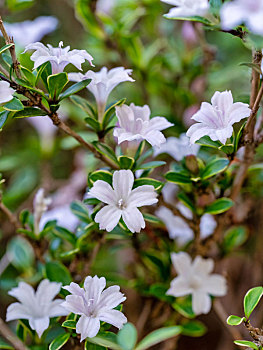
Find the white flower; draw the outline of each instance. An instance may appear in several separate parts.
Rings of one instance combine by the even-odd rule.
[[[130,106],[124,105],[116,107],[116,112],[118,119],[119,125],[114,130],[113,135],[118,138],[118,144],[119,144],[125,141],[139,141],[146,140],[153,146],[161,147],[159,146],[166,141],[165,137],[160,131],[173,126],[173,124],[169,122],[163,117],[155,117],[151,119],[150,118],[151,111],[148,105],[144,105],[143,107],[136,106],[132,103]]]
[[[171,9],[170,9],[169,13],[165,15],[167,18],[180,17],[198,16],[202,16],[206,14],[208,12],[209,8],[209,4],[208,0],[161,0],[161,1],[174,6],[177,6]]]
[[[181,161],[185,156],[190,155],[197,155],[199,151],[200,147],[200,145],[196,144],[192,145],[191,143],[190,145],[189,139],[184,132],[183,134],[181,134],[179,138],[175,137],[169,137],[164,144],[162,144],[160,148],[154,148],[154,155],[155,157],[163,153],[167,153],[177,161]]]
[[[40,221],[39,226],[40,231],[42,231],[43,230],[45,225],[48,221],[55,220],[57,221],[57,225],[65,228],[71,231],[75,230],[79,222],[78,218],[74,215],[70,209],[69,205],[63,205],[54,208],[48,211],[43,214]]]
[[[79,81],[87,79],[91,79],[90,83],[87,87],[90,92],[94,95],[98,107],[98,111],[99,121],[103,117],[107,102],[108,97],[112,90],[118,85],[123,82],[127,81],[134,82],[134,80],[130,76],[133,70],[120,67],[114,68],[108,71],[107,67],[103,67],[99,72],[88,71],[88,72],[84,74],[78,73],[69,73],[69,79],[73,81]]]
[[[39,285],[36,292],[34,290],[30,285],[24,282],[19,283],[18,287],[12,289],[8,294],[19,300],[20,301],[9,305],[7,310],[6,321],[10,321],[18,319],[27,319],[31,328],[36,331],[39,337],[41,337],[43,333],[49,326],[49,319],[54,317],[65,316],[69,313],[61,305],[62,301],[61,299],[53,300],[59,292],[61,288],[61,283],[51,282],[45,278]]]
[[[203,101],[200,110],[191,118],[200,123],[193,124],[188,130],[186,135],[190,137],[190,142],[193,144],[202,137],[206,135],[210,137],[214,141],[219,140],[222,144],[226,143],[227,139],[231,137],[233,132],[233,124],[240,121],[240,120],[249,116],[251,111],[248,105],[240,102],[234,103],[231,91],[217,92],[216,91],[211,100],[212,104]]]
[[[119,171],[115,171],[113,175],[113,189],[107,182],[100,180],[96,181],[89,192],[89,197],[94,197],[107,204],[108,204],[98,212],[95,217],[95,222],[99,223],[101,229],[106,229],[109,233],[117,225],[121,217],[122,217],[129,230],[132,232],[140,232],[141,228],[145,228],[145,222],[142,214],[137,208],[142,206],[154,204],[158,202],[157,195],[152,185],[146,185],[140,186],[132,190],[134,180],[134,176],[131,170],[121,170]]]
[[[34,198],[33,206],[34,208],[34,232],[37,236],[40,232],[39,225],[41,218],[45,211],[47,211],[48,207],[51,203],[51,199],[49,198],[45,198],[44,195],[44,189],[42,188],[40,188],[37,192]]]
[[[164,223],[168,231],[170,239],[176,239],[179,246],[181,246],[187,243],[194,238],[194,233],[192,229],[188,226],[187,222],[180,217],[173,214],[171,210],[163,206],[161,206],[155,213],[157,217],[159,217]],[[200,223],[200,227],[201,239],[204,239],[209,236],[213,233],[217,225],[216,221],[212,215],[208,214],[204,214],[201,218]],[[188,208],[181,204],[176,206],[186,218],[192,220],[192,212]]]
[[[47,34],[53,32],[57,28],[58,22],[57,18],[50,16],[41,16],[31,21],[29,20],[21,22],[15,23],[5,23],[5,25],[8,35],[14,37],[15,43],[23,47],[31,43],[37,42],[43,38]]]
[[[214,261],[211,259],[204,259],[200,256],[196,257],[193,262],[188,254],[184,252],[179,252],[178,254],[174,253],[171,254],[171,259],[178,276],[172,280],[170,287],[166,294],[178,297],[192,294],[192,307],[193,311],[196,315],[203,314],[207,314],[211,308],[211,299],[210,295],[215,296],[225,296],[227,291],[226,281],[224,277],[218,274],[211,274],[214,267]]]
[[[122,312],[114,309],[127,298],[120,292],[120,287],[116,285],[103,290],[106,286],[106,281],[104,277],[98,278],[97,276],[93,277],[89,276],[84,280],[84,288],[80,288],[76,283],[72,283],[68,286],[62,287],[72,294],[66,297],[66,301],[63,303],[63,307],[72,312],[81,316],[76,326],[76,332],[81,335],[81,341],[88,337],[91,338],[96,336],[100,328],[100,321],[108,323],[120,329],[127,321],[127,319]]]
[[[15,91],[15,90],[11,88],[9,83],[5,81],[0,81],[0,104],[5,103],[13,99],[13,94]]]
[[[98,0],[96,6],[96,12],[99,13],[105,14],[107,15],[111,15],[112,11],[116,4],[117,0]]]
[[[59,47],[55,48],[48,44],[47,47],[43,44],[41,42],[37,42],[27,45],[24,52],[31,50],[36,50],[31,56],[31,60],[35,62],[34,65],[34,70],[46,62],[50,62],[52,67],[52,73],[54,74],[58,73],[63,72],[64,68],[69,64],[73,64],[77,68],[82,71],[81,65],[87,60],[93,67],[92,61],[93,57],[84,50],[74,50],[70,51],[70,46],[62,48],[63,44],[62,40],[59,44]]]
[[[222,29],[229,30],[235,27],[244,23],[246,24],[249,30],[256,34],[263,35],[263,28],[262,24],[263,20],[263,0],[235,0],[231,2],[224,3],[221,9],[221,19]]]

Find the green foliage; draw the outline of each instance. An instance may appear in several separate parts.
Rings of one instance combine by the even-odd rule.
[[[62,327],[63,327],[71,329],[76,329],[76,323],[78,323],[74,320],[67,320],[63,322]]]
[[[71,96],[77,93],[82,90],[86,87],[88,86],[91,81],[91,79],[86,79],[74,84],[62,93],[60,94],[59,99],[60,100],[62,100]]]
[[[256,344],[250,341],[237,340],[233,342],[235,343],[235,344],[239,346],[245,347],[257,350],[259,349],[256,345]]]
[[[67,73],[63,72],[61,73],[55,74],[48,77],[47,80],[49,94],[52,101],[57,101],[59,98],[59,96],[62,91],[67,84],[69,82]]]
[[[234,204],[234,203],[231,199],[227,198],[222,198],[218,199],[211,204],[206,207],[205,209],[205,213],[213,214],[214,215],[223,213],[230,209]]]
[[[122,350],[122,349],[118,343],[116,334],[115,334],[111,332],[101,332],[95,337],[91,338],[87,338],[85,345],[86,349],[88,349],[88,347],[87,343],[90,343],[95,344],[101,346],[108,347],[113,350]]]
[[[245,317],[242,317],[242,318],[238,316],[232,315],[228,317],[227,320],[227,324],[232,326],[236,326],[241,324],[242,323],[246,320]]]
[[[14,266],[20,270],[25,271],[26,271],[31,268],[34,262],[34,251],[32,247],[28,241],[24,238],[19,236],[14,238],[9,242],[7,249],[7,253],[10,261]]]
[[[244,312],[247,319],[248,319],[255,308],[258,304],[263,294],[263,287],[256,287],[251,289],[246,293],[246,294],[244,298]]]
[[[148,334],[144,339],[142,339],[136,347],[135,350],[145,350],[150,348],[150,347],[160,343],[161,342],[179,335],[182,331],[182,327],[178,326],[170,326],[172,327],[167,327],[161,328]]]
[[[15,45],[12,43],[11,44],[7,44],[0,48],[0,55],[7,50],[8,50],[13,46]]]
[[[46,263],[45,268],[45,274],[47,278],[51,281],[57,282],[61,282],[63,286],[64,285],[67,285],[71,283],[72,279],[70,274],[66,267],[61,263],[57,261],[52,261],[54,262],[50,262]]]
[[[123,328],[118,332],[117,337],[117,341],[120,346],[122,349],[123,350],[133,350],[135,345],[136,345],[137,339],[137,331],[133,324],[129,323],[128,323],[123,326]]]
[[[239,227],[235,227],[231,228],[225,233],[222,245],[223,248],[226,253],[230,252],[234,249],[240,246],[246,241],[248,237],[248,233],[245,227],[241,226],[237,226]]]
[[[207,329],[205,325],[201,322],[196,320],[192,320],[185,323],[182,326],[182,334],[187,336],[196,337],[200,337],[204,335],[206,333]]]
[[[54,339],[50,345],[49,346],[49,350],[57,350],[63,347],[68,341],[70,337],[70,334],[68,333],[64,333],[66,334],[63,334]]]
[[[10,102],[6,103],[3,107],[5,110],[14,112],[23,110],[24,108],[23,104],[22,103],[19,99],[15,98],[13,98]]]
[[[226,170],[227,167],[229,163],[229,161],[228,159],[220,158],[216,158],[214,159],[208,163],[204,169],[201,174],[202,179],[204,180],[216,175]]]

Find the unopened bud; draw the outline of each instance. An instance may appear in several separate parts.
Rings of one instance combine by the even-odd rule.
[[[195,155],[189,155],[185,157],[185,165],[186,167],[192,174],[197,175],[199,172],[199,166],[198,161]]]

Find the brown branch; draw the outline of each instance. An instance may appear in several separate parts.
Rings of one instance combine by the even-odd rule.
[[[9,37],[5,29],[2,18],[0,15],[0,29],[7,45],[9,44],[13,44],[9,49],[12,58],[14,69],[18,78],[21,78],[21,74],[19,68],[20,64],[16,57],[15,46],[13,39],[14,38]]]
[[[23,343],[9,328],[1,318],[0,319],[0,334],[17,350],[29,350]]]
[[[6,207],[2,201],[1,194],[0,196],[0,211],[1,209],[3,213],[8,217],[9,221],[13,224],[16,229],[16,230],[20,228],[20,224],[15,214],[14,214]]]

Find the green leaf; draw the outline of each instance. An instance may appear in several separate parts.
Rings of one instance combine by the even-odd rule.
[[[109,350],[103,346],[98,345],[89,343],[87,342],[85,342],[85,348],[83,349],[88,350]]]
[[[110,184],[111,186],[112,182],[112,175],[109,171],[103,170],[97,170],[99,171],[95,171],[90,174],[89,173],[88,181],[90,185],[93,185],[96,181],[101,180],[106,182]]]
[[[44,97],[45,99],[46,97],[43,91],[39,89],[32,87],[30,83],[29,82],[22,79],[17,78],[16,80],[18,84],[28,89],[29,90],[34,92]]]
[[[75,104],[79,107],[85,112],[90,115],[96,118],[97,118],[96,112],[95,111],[92,105],[87,101],[83,98],[79,96],[71,96],[70,98],[74,104]]]
[[[165,176],[166,179],[170,182],[175,183],[180,185],[191,184],[192,182],[191,178],[190,177],[185,175],[178,172],[169,171]]]
[[[249,319],[250,316],[253,311],[258,304],[263,294],[263,287],[259,286],[261,287],[256,287],[249,290],[246,294],[244,298],[244,312],[247,319]]]
[[[92,142],[92,143],[98,152],[102,154],[108,158],[110,159],[117,164],[118,164],[118,160],[113,150],[108,146],[107,145],[97,141]]]
[[[245,127],[246,123],[245,121],[237,133],[234,139],[234,152],[237,152],[239,145],[239,143],[241,139],[243,132],[243,131]]]
[[[223,145],[218,141],[212,141],[209,136],[205,136],[203,137],[194,143],[200,144],[198,145],[209,147],[218,149],[218,148]]]
[[[231,228],[225,233],[224,238],[222,243],[223,247],[223,248],[226,252],[230,252],[231,251],[235,248],[240,246],[246,241],[248,237],[248,233],[246,228],[242,226],[237,226],[239,227],[233,227]]]
[[[24,106],[20,100],[16,98],[13,98],[10,102],[6,103],[3,107],[5,110],[12,111],[17,112],[15,111],[20,111],[24,109]]]
[[[241,346],[247,347],[257,350],[259,349],[256,345],[255,343],[248,341],[241,340],[237,340],[233,342],[236,343],[234,344]]]
[[[146,163],[139,165],[140,166],[136,167],[136,171],[138,169],[148,170],[146,169],[152,169],[162,166],[166,164],[166,162],[162,161],[154,161]]]
[[[107,347],[113,350],[122,350],[117,341],[117,335],[111,332],[101,332],[95,337],[91,338],[87,338],[86,342],[102,346]]]
[[[13,350],[14,348],[10,345],[1,339],[0,340],[0,349]]]
[[[146,213],[144,213],[143,216],[145,220],[145,221],[149,222],[153,224],[156,224],[161,225],[162,223],[162,221],[160,219],[153,215]]]
[[[13,238],[9,243],[7,247],[7,252],[9,260],[15,267],[23,271],[25,271],[31,268],[34,262],[34,251],[31,245],[25,238],[21,237],[17,237]]]
[[[62,93],[60,94],[59,99],[60,100],[62,100],[69,97],[74,94],[75,94],[80,91],[86,87],[88,86],[91,81],[91,79],[86,79],[81,81],[77,83],[76,83],[70,87]]]
[[[204,179],[204,180],[209,178],[224,171],[227,167],[229,163],[229,160],[224,158],[217,158],[213,160],[207,164],[205,168],[201,174],[202,179]]]
[[[137,339],[137,331],[134,325],[130,323],[128,323],[123,326],[123,328],[118,332],[117,337],[117,341],[123,350],[133,350],[135,345],[136,345]]]
[[[150,348],[150,347],[155,345],[161,342],[174,337],[180,334],[182,330],[182,326],[172,326],[170,327],[164,327],[152,332],[145,337],[136,347],[135,350],[145,350]]]
[[[8,118],[9,112],[10,111],[4,111],[0,113],[0,131],[6,122]]]
[[[70,274],[67,268],[62,264],[60,262],[54,261],[55,262],[50,262],[46,263],[45,268],[45,273],[47,278],[51,281],[57,282],[61,282],[63,286],[64,285],[67,285],[71,283],[72,279]]]
[[[92,117],[87,117],[84,119],[87,124],[94,130],[97,132],[100,131],[101,127],[99,122],[95,119]]]
[[[125,103],[126,99],[127,98],[123,98],[111,104],[107,110],[106,111],[103,118],[102,125],[103,129],[105,129],[112,119],[115,113],[115,108],[116,106],[120,106]]]
[[[44,64],[37,68],[37,74],[35,82],[35,86],[36,86],[40,78],[41,78],[46,88],[48,89],[47,81],[48,75],[49,77],[52,73],[52,69],[51,64],[50,62],[45,62]]]
[[[219,147],[219,151],[220,150],[226,154],[229,155],[233,154],[234,150],[234,145],[232,144],[226,144],[228,145],[223,145]]]
[[[176,298],[176,300],[172,305],[173,308],[179,313],[183,316],[190,319],[195,318],[196,315],[194,313],[192,309],[192,301],[190,296],[186,296],[188,297],[184,297]]]
[[[76,241],[76,237],[75,234],[74,234],[65,228],[64,227],[56,226],[52,229],[52,233],[58,237],[68,241],[69,242],[73,245],[74,245]]]
[[[67,333],[63,334],[54,339],[50,345],[49,346],[49,350],[57,350],[61,348],[62,348],[62,346],[66,344],[68,341],[70,337],[70,333]]]
[[[228,317],[227,320],[227,324],[231,326],[235,326],[239,325],[245,321],[246,320],[245,317],[242,317],[242,318],[238,316],[232,315]]]
[[[63,322],[62,327],[68,328],[71,329],[76,329],[76,325],[77,321],[75,320],[67,320]]]
[[[207,25],[211,25],[212,23],[206,18],[199,16],[180,17],[169,17],[166,15],[163,16],[168,19],[175,20],[190,21],[197,22]]]
[[[118,158],[119,166],[120,164],[120,169],[132,169],[133,166],[135,161],[134,160],[132,157],[123,156],[119,156]]]
[[[16,118],[34,117],[35,116],[43,116],[48,115],[42,110],[37,108],[31,107],[27,107],[29,108],[24,108],[24,109],[15,113],[13,117]]]
[[[246,66],[250,68],[251,68],[257,72],[257,73],[262,74],[261,67],[259,64],[257,64],[249,62],[244,62],[246,63],[241,63],[238,65],[242,66]]]
[[[47,79],[48,89],[50,96],[50,97],[53,101],[57,101],[60,94],[69,81],[68,78],[68,76],[66,72],[62,72],[62,73],[55,74],[48,77]]]
[[[149,178],[145,178],[141,177],[143,178],[135,179],[134,184],[134,188],[136,188],[140,186],[146,185],[150,185],[154,187],[157,191],[161,189],[164,185],[162,182],[154,179]]]
[[[214,214],[220,214],[227,211],[228,210],[234,205],[234,203],[231,199],[225,198],[220,198],[215,201],[210,205],[208,205],[205,209],[205,213]]]
[[[26,68],[21,66],[20,69],[24,76],[27,81],[33,86],[35,86],[36,77],[30,70]]]
[[[0,48],[0,54],[1,54],[13,46],[14,46],[14,43],[10,43],[12,44],[8,44]]]
[[[88,223],[92,222],[91,221],[88,210],[86,206],[86,205],[79,201],[73,201],[70,206],[71,210],[75,216],[76,215],[81,221]]]
[[[196,337],[200,337],[204,335],[206,333],[207,329],[203,323],[199,321],[195,320],[191,320],[181,326],[184,328],[182,330],[182,334],[187,336]]]

